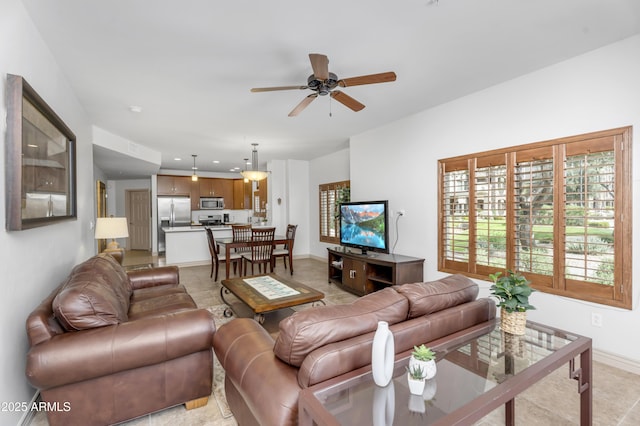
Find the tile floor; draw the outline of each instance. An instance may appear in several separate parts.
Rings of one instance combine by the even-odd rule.
[[[568,378],[568,366],[560,368],[517,398],[516,403],[516,424],[525,426],[578,425],[579,401],[576,381]],[[640,376],[594,361],[593,418],[593,425],[640,425]],[[181,405],[125,423],[129,426],[196,425],[213,425],[228,426],[237,424],[232,417],[224,418],[213,396],[205,407],[188,411]],[[329,303],[348,303],[356,297],[327,283],[325,263],[310,259],[294,260],[295,273],[293,278],[324,292]],[[208,265],[181,268],[181,279],[200,307],[213,306],[222,303],[219,294],[220,284],[214,282],[209,276],[210,269]],[[152,258],[145,252],[126,252],[124,265],[129,266],[150,263],[163,264],[163,258]],[[475,424],[483,426],[504,424],[503,409],[499,409]],[[46,417],[39,414],[29,423],[34,426],[47,425]],[[280,261],[275,269],[277,274],[288,274]],[[224,264],[220,275],[224,277]]]

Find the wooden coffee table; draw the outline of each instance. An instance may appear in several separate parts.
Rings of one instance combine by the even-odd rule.
[[[224,311],[225,318],[230,316],[239,309],[236,304],[227,300],[225,296],[231,293],[252,311],[254,319],[262,324],[264,320],[264,314],[278,310],[308,303],[318,302],[324,304],[324,293],[290,279],[273,274],[265,274],[221,280],[222,285],[220,295],[224,303],[230,306]]]

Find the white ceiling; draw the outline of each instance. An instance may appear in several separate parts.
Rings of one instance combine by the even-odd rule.
[[[260,168],[270,159],[312,159],[348,146],[350,136],[597,48],[640,32],[640,0],[326,0],[321,3],[297,0],[239,0],[224,2],[205,0],[23,0],[26,7],[95,126],[162,153],[162,168],[192,170],[192,154],[196,154],[199,170],[224,172],[250,158],[251,143],[259,143]],[[311,71],[308,53],[323,53],[330,58],[329,70],[342,78],[389,71],[398,74],[395,82],[344,88],[344,92],[367,105],[364,110],[355,113],[327,96],[317,99],[295,119],[286,116],[310,91],[249,92],[252,87],[304,85]],[[105,150],[96,150],[96,161],[111,178],[135,177],[123,162],[100,160]],[[140,106],[143,112],[131,113],[129,106]]]

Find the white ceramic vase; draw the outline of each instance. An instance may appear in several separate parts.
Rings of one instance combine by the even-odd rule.
[[[374,400],[372,405],[373,409],[373,426],[392,426],[394,422],[395,402],[395,396],[394,383],[392,380],[387,386],[383,387],[377,386],[374,390]]]
[[[425,384],[425,380],[423,379],[412,379],[409,373],[407,373],[407,377],[409,386],[410,393],[413,395],[418,395],[422,396],[424,390]]]
[[[437,368],[435,360],[425,361],[418,360],[411,356],[409,360],[409,370],[413,369],[413,366],[417,364],[421,366],[425,374],[425,379],[428,380],[436,376]]]
[[[432,400],[434,398],[437,391],[437,382],[434,378],[429,380],[425,380],[425,387],[423,393],[423,399],[426,401]]]
[[[392,332],[389,330],[388,323],[384,321],[379,321],[377,329],[373,339],[372,352],[372,373],[375,384],[379,386],[386,386],[392,379],[394,363],[394,340]]]

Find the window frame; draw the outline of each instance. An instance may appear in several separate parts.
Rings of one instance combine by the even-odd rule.
[[[516,269],[515,190],[516,165],[523,159],[551,159],[553,163],[553,172],[552,244],[554,260],[551,276],[522,271],[532,282],[532,286],[542,292],[632,310],[632,194],[632,126],[613,129],[448,158],[438,160],[438,271],[450,273],[460,273],[473,278],[487,280],[489,273]],[[567,278],[565,270],[566,243],[565,223],[567,208],[564,200],[566,195],[565,162],[571,153],[612,152],[614,156],[614,201],[614,236],[613,285],[607,285]],[[506,249],[506,267],[502,269],[479,264],[476,258],[476,206],[474,201],[483,198],[475,194],[476,186],[475,173],[478,168],[506,164]],[[463,173],[467,170],[468,191],[467,202],[468,254],[466,260],[455,259],[456,242],[451,230],[453,226],[461,226],[451,209],[455,203],[445,185],[450,172]],[[448,259],[446,250],[452,254]]]
[[[319,185],[318,196],[319,203],[318,207],[319,241],[327,243],[336,244],[340,244],[340,239],[339,218],[336,214],[336,205],[339,205],[339,202],[345,202],[350,201],[350,180],[341,181],[322,184]],[[323,194],[327,194],[327,198],[331,194],[333,194],[333,205],[328,199],[326,203],[323,203]],[[335,235],[325,234],[325,230],[335,229]],[[326,207],[327,211],[323,211]],[[342,199],[344,195],[346,198]]]

